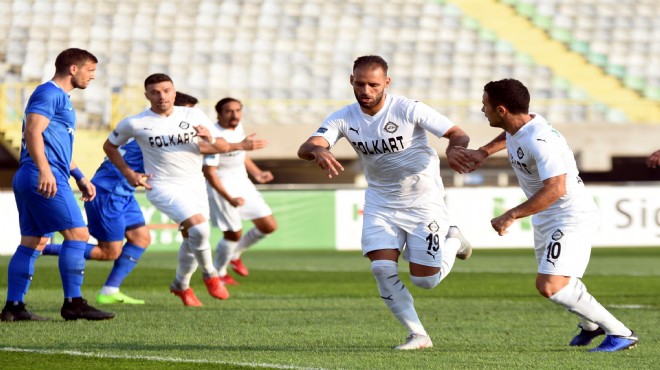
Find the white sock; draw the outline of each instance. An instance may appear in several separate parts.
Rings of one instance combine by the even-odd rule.
[[[255,227],[244,234],[239,241],[237,246],[231,259],[239,259],[243,252],[256,243],[268,235],[263,233]]]
[[[428,335],[425,330],[419,319],[413,304],[414,300],[409,291],[399,279],[397,262],[388,260],[376,260],[371,262],[371,269],[377,283],[379,292],[383,300],[397,319],[404,325],[410,334]]]
[[[184,238],[178,252],[178,263],[176,273],[175,288],[178,290],[184,290],[189,289],[191,277],[198,267],[198,263],[193,252],[190,250],[188,238]]]
[[[117,287],[103,286],[101,290],[100,289],[100,294],[107,295],[118,293],[120,291],[119,287]]]
[[[222,239],[216,247],[216,251],[215,266],[218,271],[219,276],[223,276],[227,275],[227,268],[230,262],[230,257],[234,255],[235,250],[239,242],[235,241],[231,241],[226,239]]]
[[[585,286],[578,278],[572,277],[566,286],[549,298],[552,301],[563,306],[569,311],[579,316],[583,320],[593,323],[599,326],[609,335],[617,335],[626,336],[631,334],[631,330],[629,329],[608,311],[592,296],[588,293]]]
[[[441,262],[441,272],[440,281],[442,281],[450,272],[455,262],[456,258],[456,254],[461,245],[461,241],[457,238],[447,238],[444,240],[444,244],[441,250],[442,261]]]
[[[204,222],[195,225],[189,228],[188,231],[189,249],[193,252],[198,263],[202,270],[204,278],[208,278],[217,276],[217,271],[213,264],[213,259],[209,241],[210,233],[210,226],[208,222]]]

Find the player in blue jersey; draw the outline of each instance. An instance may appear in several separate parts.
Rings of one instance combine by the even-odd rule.
[[[105,283],[97,297],[97,302],[103,304],[123,303],[128,304],[145,304],[144,300],[136,299],[126,295],[120,291],[121,284],[134,268],[152,240],[141,210],[134,194],[136,188],[130,184],[116,167],[106,158],[97,171],[91,181],[96,186],[97,192],[95,199],[84,204],[90,233],[98,242],[97,246],[88,244],[85,253],[86,259],[101,260],[114,260],[114,265]],[[144,173],[143,157],[139,145],[132,140],[123,146],[119,150],[128,166],[135,172]],[[175,105],[186,106],[193,106],[197,103],[197,99],[189,95],[177,92]],[[58,255],[60,251],[61,245],[57,244],[48,244],[44,250],[44,254]]]
[[[13,189],[18,209],[21,234],[20,244],[9,262],[7,296],[6,303],[0,315],[1,321],[21,321],[26,320],[39,321],[47,319],[27,311],[24,300],[34,273],[34,263],[55,231],[60,232],[64,238],[58,264],[64,292],[64,301],[60,315],[66,320],[100,320],[113,318],[115,314],[98,310],[88,305],[81,292],[85,266],[84,252],[89,238],[89,233],[68,181],[73,175],[82,194],[81,199],[86,202],[91,201],[96,195],[95,187],[76,166],[72,159],[73,140],[76,127],[76,117],[68,93],[75,88],[85,89],[95,76],[97,58],[86,50],[71,48],[60,53],[55,62],[56,71],[53,79],[41,85],[32,94],[27,104],[23,126],[23,138],[18,169],[13,180]]]

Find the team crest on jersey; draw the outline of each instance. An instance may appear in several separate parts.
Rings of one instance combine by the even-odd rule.
[[[427,225],[428,228],[431,232],[436,233],[438,230],[439,232],[439,225],[435,222],[437,221],[432,221],[431,223]]]
[[[398,125],[390,121],[391,122],[386,123],[384,127],[384,130],[390,134],[396,132],[398,128]]]
[[[184,129],[188,129],[190,126],[191,125],[187,122],[183,121],[181,121],[179,125],[180,128],[186,130]]]
[[[556,241],[560,240],[563,236],[564,235],[562,231],[559,229],[558,229],[551,235],[552,240]]]
[[[522,149],[519,147],[517,150],[517,155],[519,159],[522,159],[524,157],[524,153]]]

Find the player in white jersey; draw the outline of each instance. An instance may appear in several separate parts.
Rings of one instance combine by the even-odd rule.
[[[586,346],[597,336],[607,334],[606,340],[590,351],[603,352],[616,351],[634,347],[638,341],[636,334],[618,320],[590,295],[581,280],[589,261],[592,239],[599,225],[600,213],[593,199],[580,179],[574,156],[564,137],[538,114],[528,112],[530,97],[528,90],[521,82],[513,79],[506,79],[487,83],[484,88],[482,109],[491,126],[503,129],[502,133],[489,143],[476,150],[464,150],[475,161],[475,167],[480,166],[489,155],[506,148],[510,162],[528,199],[524,202],[491,220],[492,227],[502,236],[516,219],[532,215],[538,271],[536,279],[536,287],[540,294],[579,316],[581,332],[570,342],[570,346]]]
[[[170,77],[164,74],[153,74],[145,80],[145,95],[151,104],[150,108],[137,115],[122,120],[104,143],[104,149],[108,157],[133,186],[146,186],[148,199],[158,209],[179,224],[184,238],[179,253],[179,263],[176,277],[170,288],[171,292],[180,297],[186,306],[201,306],[189,285],[190,279],[198,264],[202,266],[203,279],[209,293],[217,299],[227,299],[230,295],[220,280],[214,266],[209,242],[210,228],[207,220],[209,211],[202,168],[203,155],[240,149],[249,150],[261,148],[267,143],[262,140],[254,140],[251,136],[239,143],[229,143],[223,139],[216,139],[219,135],[206,115],[200,109],[174,106],[176,92]],[[125,162],[117,148],[125,143],[133,137],[143,151],[145,174],[136,173]]]
[[[321,126],[299,149],[298,157],[315,162],[332,178],[344,169],[329,150],[341,137],[345,137],[351,144],[360,158],[368,185],[366,191],[361,245],[363,254],[371,260],[371,270],[376,280],[381,298],[395,316],[409,332],[408,341],[395,349],[416,349],[432,347],[432,342],[416,313],[411,294],[398,277],[398,261],[400,254],[408,261],[412,284],[427,289],[435,287],[450,272],[456,257],[467,259],[471,253],[471,248],[454,225],[450,227],[448,212],[443,198],[445,193],[439,172],[439,156],[429,145],[426,132],[449,139],[447,155],[451,167],[459,172],[469,172],[468,157],[459,149],[467,146],[470,138],[446,117],[420,102],[384,93],[391,81],[387,74],[388,65],[380,56],[362,56],[355,60],[350,80],[357,102],[330,115]]]
[[[242,253],[255,243],[276,230],[277,224],[270,208],[248,177],[248,171],[258,183],[272,182],[273,176],[270,171],[262,171],[249,157],[245,151],[234,151],[205,157],[203,171],[207,181],[207,189],[211,212],[211,224],[223,230],[223,239],[217,244],[215,265],[222,281],[226,284],[239,284],[227,272],[227,268],[230,264],[234,271],[242,276],[247,276],[249,272],[241,260]],[[246,138],[241,120],[242,116],[242,103],[234,98],[228,97],[220,100],[215,107],[218,120],[216,127],[224,139],[231,143],[239,142]],[[242,235],[242,220],[252,220],[254,227]]]

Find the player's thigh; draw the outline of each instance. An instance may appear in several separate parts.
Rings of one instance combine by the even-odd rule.
[[[596,231],[596,226],[592,225],[573,226],[555,225],[547,225],[540,227],[535,227],[535,253],[537,260],[539,274],[582,277],[587,267],[589,262],[593,238]]]
[[[147,192],[147,198],[159,211],[165,214],[178,224],[179,224],[197,215],[201,215],[204,219],[208,219],[209,215],[209,203],[203,183],[201,187],[196,184],[190,184],[190,186],[179,186],[181,185],[172,186],[154,185],[153,189]]]
[[[97,196],[91,201],[85,203],[85,209],[87,217],[90,234],[99,241],[109,242],[116,241],[123,241],[126,228],[126,205],[131,197],[121,196],[114,195],[110,192],[103,189],[97,189]]]
[[[56,176],[57,190],[55,196],[47,199],[37,192],[38,182],[38,174],[33,172],[19,169],[13,181],[13,188],[19,215],[19,223],[22,236],[52,236],[52,232],[87,227],[74,194],[66,180]]]
[[[237,231],[242,230],[242,220],[240,212],[238,208],[234,207],[214,190],[212,188],[208,190],[208,197],[210,213],[210,220],[211,224],[223,231]]]
[[[400,252],[403,248],[406,238],[406,232],[391,221],[393,215],[388,215],[388,211],[382,211],[375,213],[365,213],[363,219],[361,243],[363,256],[371,252],[386,249],[395,249]]]
[[[431,267],[433,271],[441,266],[442,257],[442,253],[444,249],[445,238],[449,227],[448,214],[445,204],[438,201],[438,203],[401,211],[398,216],[401,227],[407,230],[406,247],[404,251],[403,258],[411,263],[411,266],[416,265]],[[421,267],[419,268],[423,270],[428,270]]]

